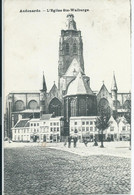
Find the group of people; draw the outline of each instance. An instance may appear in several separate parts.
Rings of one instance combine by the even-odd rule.
[[[78,138],[75,136],[76,137],[68,136],[68,148],[72,147],[71,146],[71,142],[73,141],[74,149],[76,146],[76,142],[77,144]],[[65,141],[64,145],[65,147],[67,143],[65,139]]]
[[[75,149],[78,139],[75,135],[74,137],[72,136],[68,136],[68,139],[65,139],[64,146],[66,146],[68,141],[68,149],[69,148],[71,147],[71,143],[72,141]],[[88,141],[85,137],[83,140],[83,142],[87,148]],[[91,141],[94,142],[93,146],[98,146],[97,140],[95,137],[94,140]]]

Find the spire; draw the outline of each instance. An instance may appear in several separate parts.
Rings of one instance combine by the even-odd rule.
[[[67,30],[77,30],[76,26],[76,22],[74,20],[74,15],[72,14],[68,14],[67,17],[68,20],[67,25]]]
[[[42,90],[47,91],[46,80],[45,82],[44,70],[43,73],[43,86]]]
[[[113,71],[113,78],[111,90],[116,90],[117,91],[118,90],[116,82],[115,73]]]

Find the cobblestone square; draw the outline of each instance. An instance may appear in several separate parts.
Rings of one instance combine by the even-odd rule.
[[[4,190],[4,194],[12,195],[31,195],[35,194],[46,195],[56,194],[61,195],[68,195],[107,194],[129,194],[131,190],[131,180],[130,182],[131,174],[131,159],[127,158],[112,156],[103,155],[99,155],[81,156],[76,154],[61,150],[57,150],[53,148],[42,147],[40,146],[33,147],[6,148],[5,149],[5,153],[4,180],[5,178],[4,184],[5,188]]]

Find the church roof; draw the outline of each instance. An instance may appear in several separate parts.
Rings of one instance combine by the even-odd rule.
[[[67,95],[74,95],[87,94],[94,95],[88,84],[84,78],[83,77],[82,73],[80,71],[79,73],[76,78],[76,79],[71,82],[68,87],[67,91]]]
[[[100,90],[97,95],[97,96],[102,93],[105,94],[105,93],[109,95],[110,95],[110,94],[104,83],[103,84]]]
[[[50,91],[49,92],[49,93],[53,93],[58,92],[58,89],[55,83],[55,81]]]

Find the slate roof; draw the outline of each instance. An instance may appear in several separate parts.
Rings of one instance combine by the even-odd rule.
[[[43,120],[49,120],[52,116],[54,114],[43,114],[40,119]]]
[[[17,122],[17,123],[14,127],[14,128],[25,127],[29,127],[29,120],[31,119],[21,119],[21,120]]]
[[[72,95],[85,94],[94,95],[87,82],[83,77],[82,73],[80,71],[79,73],[76,78],[76,79],[72,81],[68,87],[67,94],[68,95]]]

